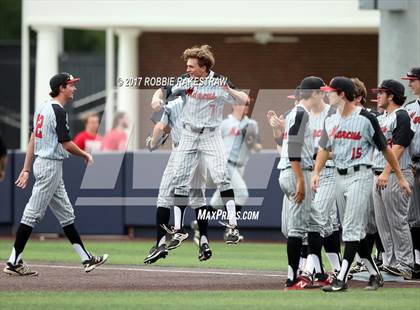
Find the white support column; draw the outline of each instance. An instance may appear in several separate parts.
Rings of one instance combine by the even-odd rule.
[[[30,93],[29,95],[30,89],[30,48],[29,44],[30,38],[29,26],[25,23],[25,10],[22,10],[22,23],[21,54],[21,109],[20,113],[21,117],[20,145],[21,151],[26,151],[27,147],[29,133],[30,111]]]
[[[119,40],[118,43],[118,78],[125,80],[132,77],[134,78],[138,76],[138,37],[141,33],[139,29],[128,28],[126,29],[121,28],[116,31]],[[140,144],[139,135],[140,126],[139,122],[140,118],[139,111],[139,90],[134,87],[127,87],[124,85],[118,88],[117,107],[119,111],[127,112],[131,120],[132,128],[129,139],[129,149],[138,149]]]
[[[35,89],[35,108],[44,102],[48,97],[48,93],[50,92],[49,81],[52,76],[58,72],[58,62],[59,50],[60,34],[61,28],[50,26],[39,26],[33,28],[37,33],[36,60]]]
[[[106,131],[109,131],[112,127],[113,120],[115,112],[115,91],[114,87],[115,83],[115,73],[114,66],[115,62],[114,39],[114,32],[112,28],[108,28],[106,31],[106,66],[105,70],[106,74],[106,92],[107,94],[105,108],[105,121]]]

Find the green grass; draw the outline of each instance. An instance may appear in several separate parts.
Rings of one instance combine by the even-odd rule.
[[[337,310],[354,309],[379,309],[383,310],[390,309],[419,309],[420,294],[419,289],[393,289],[392,291],[384,289],[374,292],[366,292],[360,289],[354,289],[347,292],[327,294],[319,291],[298,291],[294,292],[272,291],[219,291],[171,292],[78,292],[58,293],[26,292],[0,293],[0,304],[2,309],[61,309],[123,309],[228,309],[278,309],[332,309]]]
[[[316,290],[289,292],[275,290],[269,291],[201,291],[179,292],[137,292],[133,291],[115,292],[49,292],[45,291],[33,292],[0,292],[0,309],[75,309],[79,308],[94,309],[203,309],[261,309],[349,309],[353,310],[364,309],[420,309],[420,288],[407,288],[401,289],[385,288],[374,292],[367,292],[360,289],[351,289],[347,292],[328,294]],[[203,264],[197,260],[197,247],[191,242],[187,242],[174,251],[164,260],[158,261],[157,266],[199,267],[204,268],[226,268],[285,271],[287,265],[285,245],[278,243],[267,244],[245,243],[234,246],[228,246],[223,243],[211,243],[215,257]],[[142,266],[142,262],[153,242],[127,241],[115,241],[97,242],[88,240],[86,244],[89,250],[99,254],[105,252],[111,255],[109,264],[122,265],[137,265]],[[79,264],[78,257],[65,239],[45,241],[30,240],[25,251],[25,260],[30,263],[42,262]],[[9,240],[0,240],[0,257],[4,261],[8,258],[13,242]]]
[[[204,264],[198,260],[198,247],[192,242],[184,242],[182,246],[168,254],[171,254],[164,260],[159,261],[154,265],[159,266],[190,267],[227,268],[241,269],[270,270],[285,271],[287,267],[287,263],[285,245],[278,243],[244,243],[236,245],[229,245],[219,242],[210,243],[213,253],[213,258]],[[110,255],[109,264],[130,265],[137,265],[142,263],[148,252],[153,244],[153,242],[127,241],[113,241],[99,242],[85,241],[88,250],[98,254],[107,253]],[[55,262],[78,263],[78,258],[70,244],[65,240],[41,241],[31,240],[25,249],[24,258],[28,263],[40,261],[47,262]],[[10,240],[0,240],[0,256],[5,260],[9,257],[11,248],[14,243]]]

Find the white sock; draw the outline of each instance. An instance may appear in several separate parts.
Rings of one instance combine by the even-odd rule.
[[[79,256],[82,262],[83,262],[90,259],[91,258],[89,253],[88,253],[82,248],[80,244],[74,243],[76,244],[72,244],[73,247],[76,252]]]
[[[299,264],[299,269],[303,271],[303,269],[304,271],[307,263],[307,258],[300,257]]]
[[[200,237],[200,245],[207,243],[208,245],[208,240],[206,236],[204,235]]]
[[[288,269],[288,279],[292,281],[295,279],[295,276],[292,268],[289,264]]]
[[[181,210],[178,206],[174,206],[174,229],[177,230],[181,229],[181,220],[182,222],[181,215]]]
[[[230,200],[226,203],[226,207],[228,214],[229,225],[237,226],[236,211],[235,203],[234,200]]]
[[[420,265],[420,251],[416,249],[417,250],[414,250],[415,259],[415,263]]]
[[[331,252],[333,253],[326,253],[326,254],[331,265],[334,271],[340,271],[341,267],[340,265],[340,261],[339,257],[337,253]]]
[[[362,260],[366,268],[367,268],[370,275],[377,275],[378,273],[376,269],[371,263],[368,259],[362,258]]]
[[[20,253],[16,258],[16,251],[14,247],[13,246],[11,254],[8,261],[9,262],[13,265],[16,265],[18,261],[22,259],[22,253]]]
[[[158,246],[162,246],[161,245],[166,243],[166,236],[163,236],[159,241]]]
[[[309,254],[307,257],[306,262],[304,269],[304,272],[308,274],[313,274],[315,267],[312,255]]]
[[[319,258],[316,254],[310,254],[307,256],[310,256],[314,266],[315,272],[316,273],[321,273],[322,271]]]
[[[337,278],[342,281],[348,282],[347,281],[347,274],[346,274],[348,270],[349,266],[349,264],[347,260],[345,259],[343,259],[341,269],[339,274]]]

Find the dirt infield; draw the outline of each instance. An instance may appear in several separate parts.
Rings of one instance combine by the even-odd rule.
[[[64,265],[30,265],[33,269],[39,271],[39,277],[15,277],[0,273],[0,291],[78,291],[82,290],[105,291],[131,290],[154,291],[176,290],[181,291],[188,290],[283,290],[286,275],[281,272],[267,272],[244,270],[210,269],[156,267],[150,266],[104,266],[88,274],[84,272],[80,266]],[[385,287],[420,287],[420,281],[406,281],[404,282],[386,282]],[[350,287],[365,287],[365,282],[352,281]]]

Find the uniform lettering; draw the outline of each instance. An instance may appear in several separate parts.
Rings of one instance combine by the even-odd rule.
[[[355,147],[353,148],[352,149],[352,154],[351,159],[353,160],[361,158],[362,154],[362,148],[360,147]]]
[[[314,130],[313,132],[313,136],[314,138],[318,138],[322,136],[322,131],[321,129],[319,130]]]
[[[334,136],[335,139],[346,139],[355,140],[359,140],[361,139],[361,135],[360,132],[342,131],[338,131]]]
[[[35,137],[37,138],[41,138],[43,137],[42,133],[42,129],[44,120],[44,116],[42,114],[38,114],[37,117],[35,131]]]

